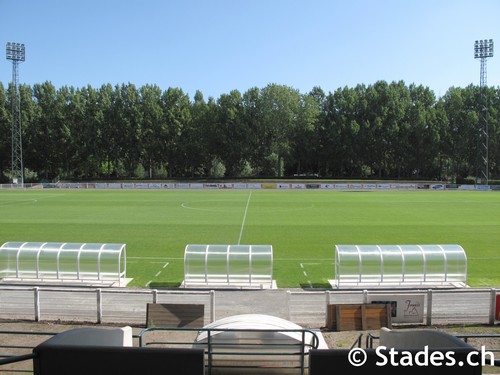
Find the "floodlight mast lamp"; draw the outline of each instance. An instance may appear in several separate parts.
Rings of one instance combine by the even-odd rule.
[[[479,111],[480,117],[478,132],[478,157],[476,179],[479,184],[482,181],[485,185],[488,185],[489,175],[489,128],[487,119],[488,111],[488,97],[486,92],[487,84],[487,70],[486,59],[493,57],[493,49],[494,45],[492,39],[486,39],[484,40],[476,40],[474,46],[474,58],[480,60],[480,75],[481,107]]]
[[[12,111],[12,159],[11,176],[13,184],[19,184],[21,188],[24,187],[24,174],[22,150],[22,140],[21,117],[20,105],[19,84],[19,76],[18,69],[19,63],[25,61],[25,48],[24,44],[8,42],[6,46],[6,59],[12,61],[12,84],[11,89]]]
[[[486,62],[487,58],[493,57],[493,48],[494,44],[492,39],[487,40],[476,40],[474,46],[474,55],[475,59],[480,59],[481,64],[480,79],[480,86],[484,88],[487,84],[487,73]]]

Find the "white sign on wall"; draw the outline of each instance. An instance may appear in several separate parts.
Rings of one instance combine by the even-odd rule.
[[[392,323],[422,323],[424,320],[424,308],[425,294],[410,294],[406,295],[394,294],[385,294],[383,295],[379,294],[377,295],[369,295],[368,299],[370,303],[388,303],[391,305],[392,319]]]

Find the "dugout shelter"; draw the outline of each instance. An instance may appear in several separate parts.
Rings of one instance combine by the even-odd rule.
[[[185,247],[184,260],[184,287],[223,287],[256,288],[268,289],[273,287],[273,250],[271,245],[228,245],[190,244]]]
[[[120,287],[125,283],[126,275],[126,244],[76,243],[38,242],[6,242],[0,248],[0,279],[34,279],[42,281],[47,280],[92,282],[101,283],[117,283]]]
[[[457,244],[431,245],[336,245],[335,250],[335,279],[331,285],[338,287],[390,286],[450,286],[461,287],[466,285],[467,279],[467,257],[463,248]]]

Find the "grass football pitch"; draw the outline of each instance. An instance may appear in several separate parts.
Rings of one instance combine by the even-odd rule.
[[[274,246],[274,277],[279,287],[329,287],[328,280],[334,278],[334,245],[339,244],[459,244],[465,249],[468,259],[468,284],[472,286],[500,287],[500,192],[424,191],[367,191],[285,190],[70,190],[10,191],[0,191],[0,244],[8,241],[125,243],[127,247],[127,277],[134,278],[130,286],[149,287],[171,287],[179,285],[183,278],[183,263],[184,249],[187,244],[265,244]]]

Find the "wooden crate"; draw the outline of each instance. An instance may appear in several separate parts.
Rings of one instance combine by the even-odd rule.
[[[183,327],[202,328],[204,325],[204,304],[159,304],[147,303],[147,314],[146,323],[147,327]]]
[[[382,327],[392,328],[391,319],[390,304],[330,304],[327,308],[326,328],[331,330],[344,331],[369,330],[379,329]]]

